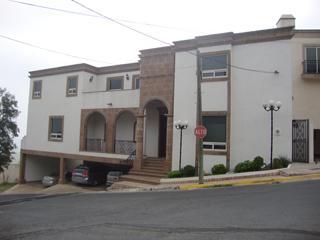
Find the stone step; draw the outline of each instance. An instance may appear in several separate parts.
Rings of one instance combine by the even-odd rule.
[[[160,178],[158,177],[143,176],[139,175],[133,175],[129,174],[127,175],[123,175],[119,178],[122,180],[128,181],[131,182],[135,182],[149,184],[156,185],[160,184]]]
[[[166,174],[167,172],[163,167],[162,165],[161,167],[155,166],[142,166],[142,170],[152,171],[164,173]]]
[[[162,162],[148,162],[144,161],[143,164],[143,165],[150,166],[162,166],[165,164]]]

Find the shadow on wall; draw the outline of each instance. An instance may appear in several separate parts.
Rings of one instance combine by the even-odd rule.
[[[6,170],[1,174],[0,175],[0,183],[6,182],[10,183],[14,183],[18,182],[19,170],[19,165],[18,163],[14,163],[9,165],[8,169],[4,169]]]

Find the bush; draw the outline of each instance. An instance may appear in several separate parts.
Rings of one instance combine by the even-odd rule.
[[[289,163],[290,165],[290,160],[286,157],[280,157],[278,158],[274,158],[273,161],[272,168],[275,169],[284,168],[288,167]]]
[[[264,160],[261,156],[257,156],[257,158],[256,156],[251,164],[252,164],[252,169],[253,171],[257,171],[261,170],[261,169],[264,165]]]
[[[194,167],[190,165],[186,165],[182,170],[183,177],[190,177],[195,176],[195,167]]]
[[[227,168],[222,164],[216,164],[218,165],[214,165],[211,170],[212,174],[215,175],[223,174],[227,173]]]
[[[234,171],[235,173],[248,172],[253,171],[252,168],[252,164],[250,160],[246,160],[246,161],[240,163],[236,165]]]
[[[167,177],[170,178],[181,178],[183,176],[182,172],[178,171],[180,170],[174,170],[176,171],[172,171],[167,174]]]

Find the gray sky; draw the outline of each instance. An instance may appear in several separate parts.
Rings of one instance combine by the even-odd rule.
[[[12,38],[50,49],[87,58],[105,61],[101,62],[88,61],[69,57],[26,46],[0,37],[0,86],[5,88],[17,97],[21,113],[18,122],[21,131],[17,143],[26,133],[29,84],[28,73],[30,71],[84,62],[97,66],[103,66],[138,61],[139,50],[163,46],[160,42],[149,39],[102,18],[76,15],[23,5],[6,0],[0,0],[0,34]],[[149,0],[112,0],[108,1],[90,0],[78,0],[87,6],[119,21],[162,40],[170,43],[174,41],[190,38],[196,36],[230,31],[241,32],[270,28],[274,27],[281,14],[293,14],[296,18],[296,29],[311,29],[320,28],[320,1],[314,0],[270,0],[262,1],[252,0],[232,1],[200,0],[196,1],[168,0],[155,1]],[[69,0],[21,0],[19,1],[55,8],[92,14]]]

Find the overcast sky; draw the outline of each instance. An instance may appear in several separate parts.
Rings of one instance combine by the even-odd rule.
[[[140,35],[102,18],[70,14],[17,3],[7,0],[0,0],[0,35],[8,37],[45,48],[77,56],[103,61],[98,62],[74,58],[45,51],[11,41],[0,36],[0,85],[16,96],[21,113],[18,120],[20,135],[17,142],[26,134],[29,83],[28,72],[30,71],[85,62],[97,66],[103,66],[138,61],[139,50],[163,46],[164,44]],[[169,43],[179,40],[191,38],[195,36],[232,31],[237,32],[274,28],[277,21],[282,14],[293,14],[296,18],[296,29],[311,29],[320,28],[320,0],[268,0],[264,1],[250,0],[225,0],[221,1],[209,0],[174,0],[163,0],[159,1],[151,0],[77,0],[87,6],[121,22]],[[83,13],[92,14],[70,0],[18,0],[22,2]]]

